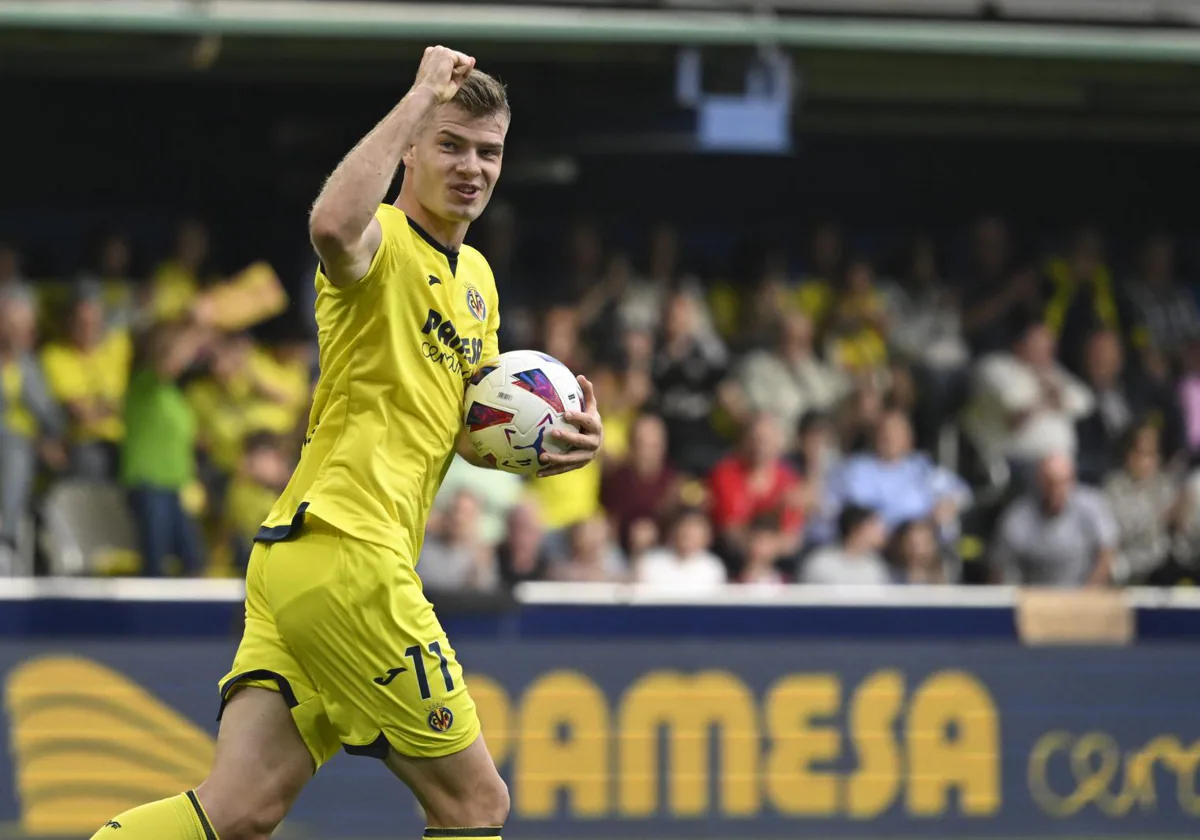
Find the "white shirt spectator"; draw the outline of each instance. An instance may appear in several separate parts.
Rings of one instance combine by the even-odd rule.
[[[698,593],[711,591],[723,585],[727,578],[725,567],[716,555],[705,549],[681,556],[671,549],[656,549],[645,553],[638,564],[636,581],[676,592]]]
[[[981,361],[976,372],[976,398],[971,422],[982,443],[1014,460],[1034,461],[1056,452],[1075,453],[1077,446],[1075,422],[1092,412],[1094,402],[1092,392],[1083,383],[1057,364],[1049,365],[1040,372],[1014,355],[1003,353],[989,356]]]
[[[1047,513],[1036,496],[1028,495],[1013,502],[1002,517],[993,551],[993,564],[1008,584],[1036,586],[1082,587],[1091,576],[1101,552],[1113,552],[1119,543],[1118,526],[1104,495],[1093,488],[1079,486],[1072,489],[1062,509],[1056,514]]]
[[[790,361],[774,352],[759,350],[748,354],[740,369],[738,380],[746,395],[749,408],[755,412],[766,412],[776,416],[789,439],[794,435],[801,418],[810,411],[827,412],[849,391],[849,380],[843,373],[817,358],[811,357]]]
[[[886,562],[875,552],[851,553],[839,546],[830,546],[816,550],[805,562],[800,572],[799,579],[801,583],[827,585],[886,586],[893,584],[892,577]]]
[[[892,281],[879,284],[886,301],[890,326],[889,341],[900,355],[930,368],[948,370],[961,369],[969,360],[969,349],[963,336],[959,311],[941,290],[908,292],[898,282]]]

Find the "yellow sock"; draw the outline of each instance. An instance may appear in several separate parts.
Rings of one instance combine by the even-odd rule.
[[[193,791],[175,797],[143,805],[118,815],[93,835],[92,840],[219,840]]]
[[[425,840],[477,840],[482,837],[488,840],[501,840],[501,827],[477,827],[475,828],[426,828],[424,835]]]

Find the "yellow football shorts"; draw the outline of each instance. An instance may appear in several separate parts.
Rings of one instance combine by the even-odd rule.
[[[352,754],[384,758],[389,746],[407,757],[439,757],[462,751],[480,735],[480,724],[456,657],[424,593],[412,562],[384,546],[355,539],[309,514],[299,535],[286,541],[255,544],[247,573],[245,630],[231,670],[220,683],[221,709],[238,688],[250,686],[280,691],[318,768],[342,748]]]

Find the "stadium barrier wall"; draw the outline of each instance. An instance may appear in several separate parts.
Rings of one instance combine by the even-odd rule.
[[[1197,644],[1200,602],[1193,593],[1122,592],[1137,632],[1120,644],[1024,645],[1018,631],[1022,593],[1012,590],[898,590],[884,597],[806,588],[778,595],[735,590],[698,603],[627,588],[523,588],[516,602],[438,602],[479,707],[489,744],[512,790],[513,812],[506,838],[697,838],[886,837],[1195,836],[1200,818]],[[222,582],[26,581],[0,587],[0,658],[5,714],[0,736],[0,837],[87,837],[97,825],[131,804],[177,792],[200,781],[212,756],[217,684],[235,649],[239,587]],[[315,779],[278,836],[356,839],[419,837],[423,822],[411,798],[372,760],[340,755]]]

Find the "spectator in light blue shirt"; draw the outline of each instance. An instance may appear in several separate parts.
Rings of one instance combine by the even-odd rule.
[[[960,477],[936,464],[926,455],[913,451],[913,433],[909,419],[901,410],[893,409],[885,413],[877,427],[874,453],[851,456],[841,463],[828,477],[822,517],[832,521],[844,507],[851,505],[870,509],[879,514],[889,532],[907,521],[930,518],[937,522],[942,540],[953,540],[958,534],[960,513],[971,500],[971,491]]]

